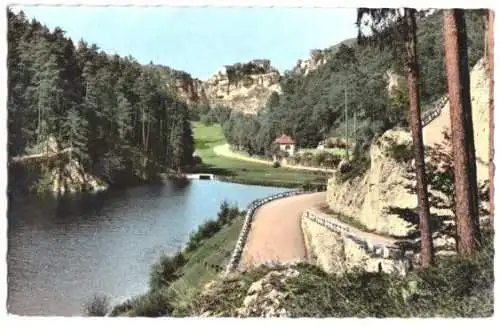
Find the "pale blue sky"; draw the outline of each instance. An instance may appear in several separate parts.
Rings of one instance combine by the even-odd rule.
[[[224,65],[260,58],[271,59],[271,64],[282,72],[293,67],[298,59],[308,57],[311,49],[318,48],[322,49],[346,39],[356,37],[355,18],[355,8],[264,8],[180,7],[75,7],[23,6],[18,8],[22,9],[29,18],[35,18],[52,29],[59,25],[75,43],[82,38],[90,43],[95,43],[103,50],[123,56],[131,55],[141,63],[148,63],[151,59],[154,63],[167,65],[176,69],[183,70],[201,79],[206,79]]]

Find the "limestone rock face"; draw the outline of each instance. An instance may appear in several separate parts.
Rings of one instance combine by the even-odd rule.
[[[410,133],[402,130],[388,130],[370,148],[370,167],[364,175],[355,178],[346,182],[338,182],[335,176],[328,180],[327,201],[330,208],[339,213],[354,217],[367,227],[377,232],[404,237],[418,228],[408,219],[410,211],[415,213],[417,205],[414,176],[411,163],[404,163],[395,160],[391,153],[391,149],[396,145],[410,145],[412,141]],[[487,161],[488,157],[488,84],[482,59],[475,66],[471,73],[471,89],[474,132],[478,173],[478,182],[480,186],[488,177]],[[427,125],[423,130],[424,145],[431,148],[444,144],[443,131],[449,131],[450,124],[449,109],[449,103],[445,104],[439,116]],[[452,211],[449,207],[431,208],[431,216],[452,216]],[[430,189],[429,194],[446,199],[440,192]],[[440,241],[439,244],[449,244],[449,241]],[[426,162],[432,161],[426,153]]]
[[[189,74],[181,75],[167,84],[167,88],[173,91],[176,96],[187,104],[190,105],[207,105],[209,102],[205,94],[202,81],[198,79],[193,79]]]
[[[254,60],[247,63],[239,63],[225,66],[207,80],[203,81],[193,78],[187,73],[173,70],[165,68],[166,73],[169,77],[167,87],[170,90],[182,101],[190,105],[195,105],[224,106],[229,107],[236,111],[251,114],[256,114],[266,103],[272,92],[281,93],[280,80],[280,75],[279,71],[272,67],[269,60]]]
[[[85,191],[96,192],[104,190],[108,188],[107,184],[98,178],[86,172],[83,167],[77,159],[73,158],[61,167],[53,168],[50,172],[50,187],[53,193],[60,194],[72,193]]]
[[[293,69],[294,73],[303,75],[307,75],[311,72],[316,70],[320,66],[325,64],[331,57],[331,52],[327,49],[323,50],[312,50],[308,59],[303,60],[299,59],[296,64],[296,65]]]
[[[272,92],[281,93],[280,80],[280,75],[278,71],[270,66],[270,61],[260,60],[256,60],[248,63],[226,66],[202,84],[210,106],[224,106],[229,107],[236,111],[250,114],[254,114],[265,105]]]
[[[387,86],[387,90],[390,94],[396,89],[400,86],[404,78],[403,76],[396,74],[393,70],[389,70],[386,72]]]

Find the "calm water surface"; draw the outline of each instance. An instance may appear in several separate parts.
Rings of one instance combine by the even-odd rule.
[[[59,200],[52,197],[41,197],[9,200],[8,222],[8,312],[22,315],[80,315],[85,302],[95,293],[109,295],[114,303],[146,291],[150,266],[162,252],[171,253],[183,248],[191,231],[208,218],[214,218],[223,199],[237,203],[240,208],[246,207],[252,200],[287,190],[279,188],[242,185],[216,181],[193,181],[183,188],[172,184],[142,186],[121,191],[110,191],[95,195],[67,197]]]

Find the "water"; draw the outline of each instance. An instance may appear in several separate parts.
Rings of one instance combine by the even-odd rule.
[[[8,215],[8,312],[22,315],[56,315],[60,316],[81,315],[84,303],[94,294],[106,294],[115,302],[146,291],[150,266],[162,252],[172,253],[183,248],[191,231],[208,218],[214,218],[223,199],[237,203],[241,209],[255,199],[285,191],[281,188],[242,185],[216,181],[192,181],[189,185],[181,187],[170,184],[142,186],[121,191],[111,191],[93,195],[82,195],[57,199],[48,196],[44,197],[10,200]]]

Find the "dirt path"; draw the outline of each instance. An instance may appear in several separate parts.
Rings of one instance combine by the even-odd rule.
[[[247,156],[231,151],[228,143],[223,145],[219,145],[213,148],[216,155],[235,159],[257,163],[267,164],[268,165],[272,165],[273,162],[255,158]],[[319,171],[328,172],[334,172],[334,169],[314,168],[315,167],[297,166],[285,164],[281,167],[300,170],[314,171],[319,172]]]
[[[285,198],[276,200],[262,206],[256,211],[254,220],[245,246],[240,264],[240,269],[253,265],[253,266],[274,261],[286,262],[298,260],[306,260],[306,251],[300,222],[302,213],[306,210],[314,206],[325,202],[325,192],[314,193]]]

